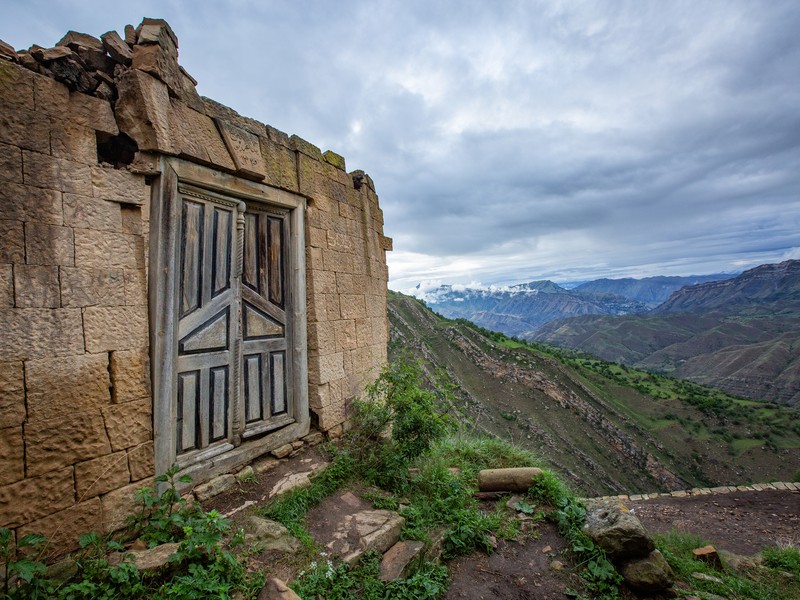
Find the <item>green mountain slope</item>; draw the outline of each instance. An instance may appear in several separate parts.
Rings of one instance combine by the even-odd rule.
[[[401,294],[389,293],[389,310],[391,334],[390,355],[409,353],[424,360],[431,375],[438,369],[445,371],[458,390],[459,409],[479,428],[506,438],[538,452],[552,466],[568,477],[576,488],[587,495],[674,489],[690,486],[718,485],[791,478],[800,463],[800,412],[785,407],[733,398],[719,392],[688,383],[635,371],[598,360],[566,355],[556,350],[523,344],[465,322],[446,319],[431,312],[422,302]]]
[[[532,338],[537,341],[584,350],[604,359],[665,373],[721,388],[731,393],[755,399],[773,401],[796,406],[800,405],[800,260],[771,265],[762,265],[732,279],[682,288],[656,309],[646,314],[618,316],[590,316],[554,321],[542,327]]]

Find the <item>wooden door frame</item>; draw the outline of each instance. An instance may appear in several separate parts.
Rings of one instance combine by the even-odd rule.
[[[193,463],[184,467],[180,473],[190,475],[196,484],[246,463],[270,450],[306,435],[310,426],[306,337],[306,288],[304,224],[306,200],[303,196],[240,178],[176,158],[162,157],[160,163],[161,175],[152,183],[151,190],[148,290],[150,333],[151,374],[153,398],[154,457],[156,474],[164,473],[176,461],[175,429],[177,384],[178,314],[177,272],[178,268],[181,208],[178,184],[188,184],[234,200],[264,203],[289,210],[289,262],[286,280],[292,308],[291,329],[287,334],[291,356],[294,416],[295,422],[257,439],[241,440],[241,424],[233,423],[234,446],[225,452],[206,457],[200,452]],[[235,386],[241,386],[239,368],[234,368]],[[234,343],[238,345],[239,331],[234,329]],[[237,403],[243,400],[239,393]],[[235,405],[234,414],[240,409]]]

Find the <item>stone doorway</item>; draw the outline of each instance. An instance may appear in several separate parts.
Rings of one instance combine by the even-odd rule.
[[[304,198],[296,195],[177,160],[164,160],[160,185],[155,186],[151,230],[151,273],[151,345],[153,357],[156,470],[161,473],[175,463],[198,482],[309,432],[305,343],[305,271],[303,229]]]

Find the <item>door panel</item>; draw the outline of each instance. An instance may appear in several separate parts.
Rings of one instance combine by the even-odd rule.
[[[232,256],[236,233],[234,203],[221,204],[211,198],[183,197],[182,201],[182,217],[180,243],[180,274],[177,373],[177,455],[203,449],[219,442],[227,442],[231,436],[230,427],[231,400],[234,391],[230,375],[235,357],[232,348],[232,320],[237,318],[235,303]]]
[[[246,216],[243,253],[244,259],[242,282],[242,328],[247,390],[244,395],[246,424],[243,435],[248,437],[292,422],[288,400],[290,392],[285,384],[290,378],[289,366],[285,358],[289,345],[286,332],[290,330],[289,313],[286,309],[285,278],[287,255],[285,240],[288,228],[286,212],[267,210],[261,206],[249,206]]]

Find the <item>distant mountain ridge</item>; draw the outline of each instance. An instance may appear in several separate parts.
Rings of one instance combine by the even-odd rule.
[[[657,276],[638,279],[633,278],[613,279],[604,278],[588,282],[575,287],[573,291],[584,293],[605,294],[609,293],[626,297],[646,304],[651,307],[655,307],[668,299],[675,291],[687,286],[694,286],[703,283],[728,279],[736,276],[736,274],[719,273],[710,275],[692,276]]]
[[[648,313],[622,316],[588,316],[553,321],[540,328],[530,339],[585,351],[605,359],[659,372],[717,387],[734,394],[793,405],[800,405],[800,259],[775,264],[761,265],[725,281],[709,282],[676,290],[665,302]]]
[[[465,318],[483,327],[517,337],[531,338],[540,327],[554,320],[585,315],[620,315],[645,312],[667,299],[671,293],[685,286],[735,276],[727,274],[677,277],[658,276],[641,279],[603,279],[587,282],[568,290],[549,280],[538,280],[511,286],[485,288],[443,285],[436,289],[417,294],[435,311],[448,318]]]

